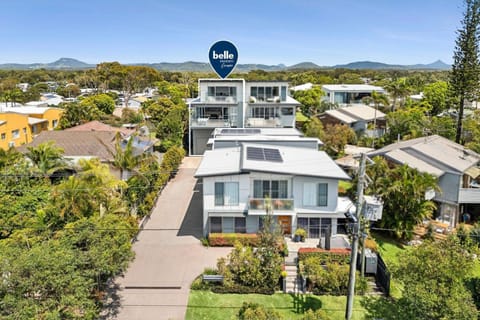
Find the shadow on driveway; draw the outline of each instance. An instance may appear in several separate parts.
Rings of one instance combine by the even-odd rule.
[[[203,206],[202,187],[202,183],[197,180],[191,200],[186,213],[182,222],[179,230],[176,236],[192,236],[200,240],[203,236]]]

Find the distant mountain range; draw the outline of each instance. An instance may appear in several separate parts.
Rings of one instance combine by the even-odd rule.
[[[378,70],[383,69],[420,70],[447,70],[452,67],[440,60],[427,64],[401,65],[386,64],[378,62],[366,61],[353,62],[347,64],[331,66],[320,66],[311,62],[304,62],[289,66],[282,64],[275,65],[253,64],[237,64],[235,72],[248,72],[252,70],[277,71],[292,70],[319,69],[336,69],[340,68],[351,69],[374,69]],[[0,69],[7,70],[27,70],[36,69],[73,70],[95,68],[95,64],[90,64],[71,58],[60,58],[59,60],[49,63],[42,63],[24,64],[10,63],[0,64]],[[130,65],[138,65],[151,67],[161,71],[185,71],[208,72],[212,72],[210,65],[204,62],[187,61],[180,63],[170,63],[166,62],[156,63],[136,63]]]

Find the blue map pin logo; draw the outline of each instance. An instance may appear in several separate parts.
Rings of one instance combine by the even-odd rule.
[[[227,77],[234,69],[237,63],[238,59],[238,51],[234,44],[228,41],[223,40],[214,43],[211,47],[209,51],[209,58],[210,64],[213,69],[217,74],[217,75],[223,79]]]

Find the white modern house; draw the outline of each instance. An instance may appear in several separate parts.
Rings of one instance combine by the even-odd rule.
[[[374,91],[375,92],[384,94],[387,92],[381,87],[364,84],[329,84],[327,85],[322,85],[322,90],[325,94],[322,100],[332,103],[337,104],[340,106],[355,104],[363,104],[362,98],[366,97],[370,97]]]
[[[248,142],[242,142],[236,146],[220,148],[205,152],[201,163],[195,174],[196,178],[203,179],[203,233],[256,233],[262,226],[262,219],[266,214],[266,202],[270,201],[273,213],[285,234],[292,234],[297,228],[301,227],[308,231],[308,237],[317,238],[330,226],[333,233],[341,232],[345,224],[345,213],[353,207],[352,202],[347,198],[338,197],[338,181],[351,179],[325,152],[310,148],[301,148],[289,146],[277,146]]]
[[[206,146],[215,128],[295,128],[295,108],[301,104],[288,95],[288,82],[262,81],[249,82],[242,79],[199,79],[199,97],[189,102],[189,123],[190,133],[189,154],[200,155],[206,150]]]
[[[392,144],[368,153],[368,157],[381,156],[394,164],[405,164],[422,172],[428,173],[438,178],[438,185],[440,191],[427,196],[437,203],[437,219],[449,224],[453,228],[458,222],[462,222],[463,213],[468,213],[473,221],[480,220],[480,155],[468,149],[463,146],[438,135],[431,136],[418,138]]]

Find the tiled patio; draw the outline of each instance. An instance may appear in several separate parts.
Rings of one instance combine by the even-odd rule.
[[[306,238],[304,242],[294,242],[289,236],[284,239],[286,240],[289,252],[297,252],[301,248],[313,248],[318,247],[319,242],[319,238]],[[348,240],[348,235],[339,234],[331,237],[331,248],[350,248],[350,244]],[[322,238],[321,244],[324,249],[325,242],[325,238]]]

